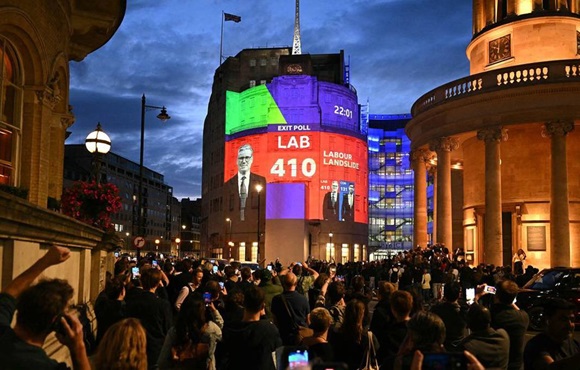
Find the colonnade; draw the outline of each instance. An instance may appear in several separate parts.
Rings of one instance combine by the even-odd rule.
[[[442,137],[431,141],[428,146],[414,149],[410,156],[414,173],[414,224],[413,245],[425,248],[428,242],[427,227],[427,171],[436,165],[435,189],[435,218],[434,233],[436,238],[434,242],[443,243],[450,248],[453,248],[452,231],[451,152],[459,148],[459,140],[454,137]],[[566,143],[566,135],[574,129],[574,121],[555,121],[542,124],[542,135],[550,137],[551,163],[550,181],[551,185],[550,200],[550,254],[552,266],[569,266],[571,262],[570,245],[570,232]],[[479,256],[481,261],[489,264],[502,265],[502,206],[501,183],[501,142],[507,140],[507,130],[500,126],[494,126],[477,131],[476,136],[485,143],[485,203],[483,256]]]

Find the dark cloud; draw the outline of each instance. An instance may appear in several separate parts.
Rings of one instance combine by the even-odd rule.
[[[242,23],[226,22],[224,28],[223,55],[234,55],[244,48],[292,46],[295,1],[253,0],[249,1],[169,0],[159,2],[147,0],[130,0],[121,27],[108,43],[79,63],[71,62],[71,85],[70,98],[76,117],[68,143],[81,143],[99,121],[112,138],[114,152],[136,162],[139,158],[141,96],[146,93],[148,105],[166,106],[172,119],[163,124],[155,118],[157,111],[148,111],[146,115],[145,166],[165,175],[165,182],[174,188],[174,196],[194,198],[200,196],[201,182],[202,132],[214,74],[219,58],[222,11],[242,16]],[[468,62],[464,53],[471,36],[471,2],[446,0],[360,0],[344,1],[319,0],[301,2],[301,30],[302,50],[306,53],[335,53],[343,49],[351,67],[351,83],[357,88],[360,103],[370,101],[371,113],[407,113],[422,94],[440,85],[468,74]]]

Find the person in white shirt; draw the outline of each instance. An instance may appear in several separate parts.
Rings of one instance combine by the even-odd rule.
[[[192,281],[182,288],[179,293],[174,306],[177,311],[180,311],[181,306],[188,295],[200,287],[203,277],[203,270],[196,270],[193,274]]]
[[[431,284],[431,276],[428,269],[425,268],[423,272],[421,285],[422,287],[422,294],[424,303],[426,303],[430,300]]]

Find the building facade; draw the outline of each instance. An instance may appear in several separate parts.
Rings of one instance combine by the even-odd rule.
[[[410,114],[389,115],[383,114],[370,114],[368,127],[369,172],[369,248],[372,252],[371,259],[379,259],[402,250],[408,250],[413,247],[414,193],[414,178],[409,154],[411,143],[404,131],[405,126],[411,118]],[[432,182],[427,189],[429,203],[428,208],[428,235],[432,236],[433,217],[432,198],[433,187]]]
[[[71,248],[71,256],[65,263],[49,268],[42,276],[66,279],[74,287],[74,302],[86,302],[95,298],[104,286],[106,269],[112,264],[108,251],[115,247],[100,230],[48,209],[49,199],[57,200],[61,198],[63,183],[64,145],[67,129],[74,123],[74,115],[69,104],[69,61],[82,61],[89,54],[107,43],[120,26],[125,13],[126,1],[96,2],[60,0],[35,2],[14,0],[0,0],[0,53],[2,57],[0,71],[2,82],[0,90],[0,263],[0,284],[2,288],[44,254],[51,243]],[[52,336],[45,343],[54,359],[64,360],[69,356],[68,351]],[[21,198],[7,193],[19,193]]]
[[[173,188],[164,182],[164,175],[144,167],[143,176],[143,218],[145,244],[143,252],[151,251],[175,254],[176,246],[175,238],[179,237],[181,221],[181,206],[178,200],[173,197]],[[122,210],[111,218],[117,235],[125,241],[125,251],[134,253],[133,240],[137,234],[137,197],[139,185],[139,164],[129,160],[110,151],[102,157],[99,176],[101,182],[108,182],[117,186],[122,203]],[[64,188],[70,186],[73,181],[88,181],[93,175],[94,162],[95,158],[82,144],[65,145],[64,178]]]
[[[367,194],[368,190],[366,134],[360,123],[356,91],[348,82],[343,53],[316,55],[289,55],[290,48],[248,49],[229,59],[217,70],[204,128],[204,145],[202,191],[202,254],[215,257],[220,256],[242,260],[302,260],[308,257],[345,261],[367,258]],[[244,166],[251,168],[246,180]]]
[[[405,129],[411,141],[415,181],[415,244],[425,245],[428,239],[427,225],[425,173],[428,167],[435,166],[436,206],[434,240],[455,247],[464,247],[467,261],[490,263],[496,265],[510,265],[514,253],[521,248],[527,255],[526,263],[539,267],[580,265],[580,163],[576,159],[580,154],[580,137],[575,129],[580,119],[580,5],[579,1],[498,1],[473,0],[473,39],[467,47],[467,55],[470,62],[470,75],[436,88],[419,98],[412,107],[412,119]],[[461,207],[454,207],[453,200],[461,199]]]

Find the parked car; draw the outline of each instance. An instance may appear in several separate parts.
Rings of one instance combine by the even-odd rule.
[[[580,329],[580,268],[576,268],[556,267],[542,270],[523,286],[517,297],[517,304],[519,308],[525,310],[528,314],[530,318],[530,323],[529,328],[532,330],[541,330],[544,323],[544,310],[543,306],[548,298],[561,298],[573,303],[576,307],[575,312],[575,319],[576,327]]]

